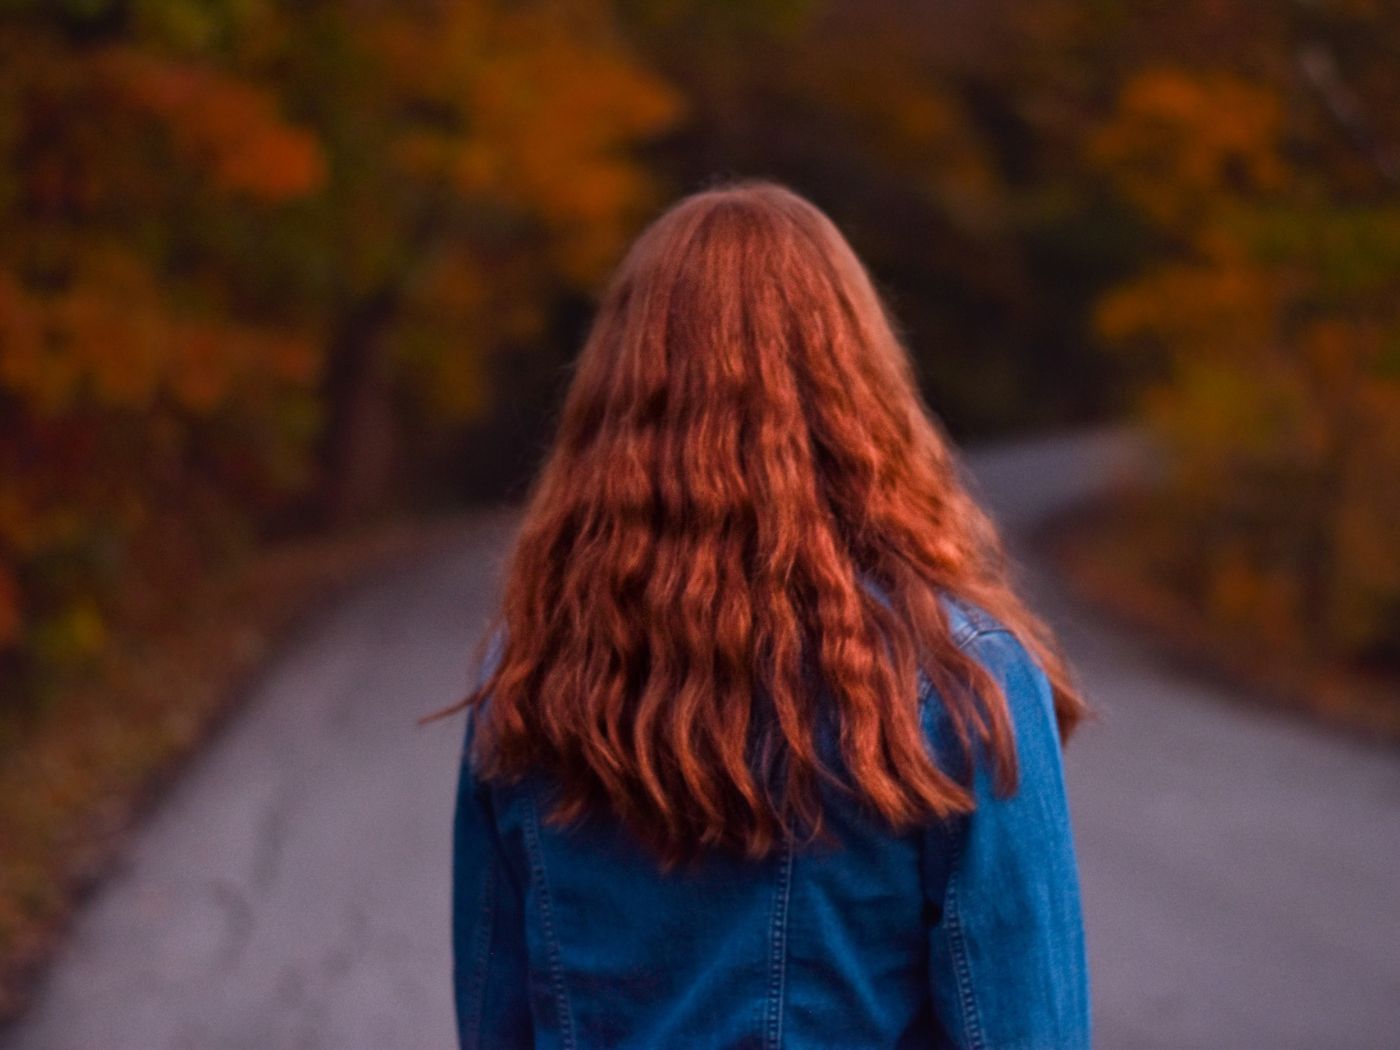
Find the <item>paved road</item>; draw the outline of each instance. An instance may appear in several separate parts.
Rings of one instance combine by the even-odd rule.
[[[357,1050],[412,1050],[452,1046],[448,940],[448,834],[458,738],[456,725],[415,728],[413,717],[456,696],[465,685],[465,653],[484,621],[514,518],[485,513],[449,554],[409,566],[358,590],[268,669],[246,707],[149,819],[126,861],[88,905],[29,1017],[2,1042],[10,1050]],[[1289,1048],[1327,1050],[1400,1048],[1400,754],[1370,749],[1231,702],[1215,688],[1181,676],[1134,638],[1082,612],[1032,566],[1026,580],[1037,605],[1060,627],[1087,690],[1104,714],[1068,752],[1087,914],[1100,1048]],[[1094,491],[1134,455],[1120,435],[1094,433],[986,451],[970,458],[985,497],[1012,534]]]

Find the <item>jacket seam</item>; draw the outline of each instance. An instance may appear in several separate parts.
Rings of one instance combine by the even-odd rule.
[[[964,628],[954,639],[955,646],[960,649],[964,649],[974,641],[985,636],[998,634],[1015,636],[1009,628],[1000,625],[992,626],[972,624]]]
[[[565,1050],[574,1050],[576,1043],[571,1011],[564,982],[561,959],[553,922],[551,896],[539,838],[538,817],[534,800],[530,798],[528,808],[528,819],[525,823],[526,839],[530,854],[531,875],[537,886],[542,927],[545,938],[546,954],[552,988],[554,992],[556,1013],[559,1026],[561,1043]]]
[[[944,919],[947,925],[950,950],[953,959],[962,1013],[962,1028],[969,1050],[985,1050],[986,1045],[978,1011],[964,931],[961,921],[957,888],[958,873],[955,869],[951,874],[945,892],[945,912]],[[961,860],[962,846],[960,840],[952,858],[954,870]]]
[[[963,842],[960,836],[956,841],[951,862],[952,868],[945,891],[945,916],[962,1012],[962,1028],[970,1050],[986,1050],[985,1034],[980,1019],[968,955],[965,932],[962,925],[959,905],[957,865],[961,862]],[[1004,625],[970,623],[954,642],[963,651],[974,641],[987,636],[1000,634],[1015,637],[1013,632]]]
[[[474,1045],[481,1045],[481,1030],[484,1019],[484,996],[489,949],[493,938],[495,892],[496,888],[496,866],[494,856],[487,865],[477,910],[478,926],[475,932],[475,942],[471,956],[472,960],[471,982],[467,1006],[466,1018],[469,1027],[475,1034],[476,1041]]]
[[[788,843],[779,868],[770,936],[770,949],[768,994],[769,998],[764,1041],[765,1050],[778,1050],[781,1044],[785,983],[787,920],[793,863],[793,846]]]
[[[962,652],[974,641],[985,636],[999,634],[1015,637],[1013,632],[1004,625],[983,625],[969,622],[952,635],[952,641],[955,648]],[[930,699],[934,691],[934,685],[920,672],[921,683],[918,699],[921,706]]]

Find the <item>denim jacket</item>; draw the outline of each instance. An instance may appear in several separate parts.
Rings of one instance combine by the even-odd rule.
[[[646,851],[615,820],[595,817],[563,831],[545,826],[551,784],[536,775],[504,788],[480,782],[462,765],[455,817],[453,909],[454,985],[460,1046],[467,1048],[722,1047],[726,1048],[835,1047],[1083,1048],[1089,1045],[1088,981],[1077,874],[1058,739],[1047,678],[1013,634],[982,609],[947,597],[956,639],[1004,685],[1013,716],[1020,776],[1014,796],[996,797],[984,761],[975,770],[976,810],[970,816],[897,835],[875,823],[841,795],[827,797],[827,816],[845,849],[787,848],[759,862],[715,854],[696,867],[662,875]],[[939,696],[925,683],[921,700],[930,748],[947,755],[951,740]]]

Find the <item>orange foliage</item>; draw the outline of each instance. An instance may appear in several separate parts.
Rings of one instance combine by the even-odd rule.
[[[1114,116],[1089,138],[1089,158],[1109,172],[1122,192],[1156,221],[1166,225],[1196,221],[1197,210],[1246,195],[1280,190],[1289,173],[1279,147],[1284,129],[1282,105],[1276,94],[1231,72],[1196,73],[1162,66],[1135,73],[1122,89]]]
[[[679,113],[680,100],[660,79],[636,63],[617,41],[606,7],[586,2],[523,7],[463,2],[445,7],[428,19],[420,13],[394,9],[366,25],[365,35],[379,56],[386,80],[406,97],[457,118],[432,129],[408,126],[395,133],[393,151],[406,172],[420,178],[443,176],[462,194],[535,217],[552,233],[563,272],[580,283],[594,279],[619,252],[640,203],[647,201],[648,176],[625,153],[625,146],[670,126]]]
[[[1202,547],[1194,530],[1157,540],[1176,549],[1169,561],[1196,563],[1174,581],[1197,579],[1195,598],[1221,622],[1334,655],[1357,657],[1394,647],[1400,604],[1400,503],[1383,479],[1400,475],[1400,370],[1386,363],[1400,343],[1400,304],[1393,295],[1400,257],[1394,248],[1400,225],[1383,192],[1359,197],[1348,156],[1339,163],[1347,178],[1331,183],[1332,167],[1298,168],[1290,157],[1323,155],[1327,126],[1306,120],[1284,84],[1232,72],[1155,68],[1129,78],[1109,119],[1090,138],[1088,156],[1159,231],[1168,250],[1139,276],[1110,289],[1099,301],[1093,320],[1108,344],[1160,360],[1162,379],[1144,398],[1146,414],[1176,454],[1167,494],[1181,517],[1201,523],[1213,542]]]
[[[216,189],[245,192],[269,201],[285,200],[314,191],[322,185],[326,176],[325,159],[315,136],[282,120],[274,93],[211,67],[168,59],[129,47],[112,47],[93,58],[98,83],[112,91],[116,99],[161,121],[177,150],[192,163],[205,169]]]
[[[678,98],[627,53],[608,5],[582,0],[524,6],[485,0],[423,5],[214,5],[197,33],[151,11],[91,35],[69,31],[81,14],[27,5],[0,25],[0,402],[0,672],[17,665],[37,681],[101,646],[121,588],[196,569],[202,559],[240,542],[316,484],[317,444],[335,409],[323,381],[349,340],[362,335],[375,350],[396,403],[427,409],[436,424],[470,415],[486,403],[486,353],[537,334],[560,285],[591,282],[612,260],[648,200],[648,179],[627,148],[675,118]]]

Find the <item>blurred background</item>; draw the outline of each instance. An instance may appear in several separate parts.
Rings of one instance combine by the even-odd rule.
[[[734,177],[774,177],[812,199],[843,228],[893,306],[931,405],[970,460],[1107,717],[1072,761],[1104,1046],[1390,1046],[1400,1015],[1400,759],[1400,7],[1377,0],[1141,0],[0,0],[0,1009],[18,1046],[127,1046],[76,1021],[63,988],[103,986],[130,1008],[141,994],[114,981],[138,939],[164,927],[171,972],[211,988],[200,931],[276,927],[242,886],[206,926],[179,911],[162,856],[198,854],[227,875],[287,830],[277,819],[215,847],[197,838],[291,768],[295,791],[343,777],[325,805],[379,783],[379,830],[336,825],[356,842],[427,807],[420,839],[384,855],[423,878],[425,960],[442,962],[440,817],[454,767],[450,727],[424,780],[366,771],[388,753],[413,766],[411,718],[454,698],[522,492],[542,452],[599,288],[639,227],[679,195]],[[180,1009],[151,999],[130,1046],[441,1045],[448,976],[403,977],[422,961],[368,971],[343,1009],[308,1006],[314,981],[218,978],[220,1004],[161,1029]],[[333,759],[337,727],[373,706],[398,752],[370,732]],[[277,868],[304,903],[346,868]],[[353,658],[401,673],[353,695]],[[264,767],[270,740],[300,733],[311,750]],[[1320,898],[1352,901],[1347,915],[1303,913]],[[372,1005],[377,1024],[330,1031]]]

